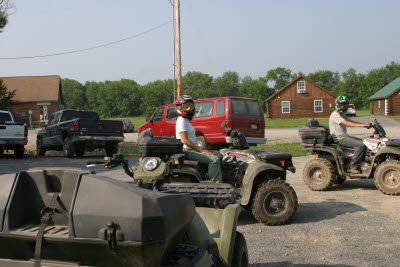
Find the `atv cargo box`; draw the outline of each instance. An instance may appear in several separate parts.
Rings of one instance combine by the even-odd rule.
[[[167,155],[171,155],[176,154],[183,153],[183,144],[180,140],[173,137],[154,137],[151,129],[147,129],[140,134],[138,142],[139,148],[140,153],[145,157],[163,157]]]
[[[299,135],[302,140],[303,143],[308,144],[321,144],[328,143],[329,140],[330,142],[330,137],[328,141],[328,139],[330,132],[328,127],[319,125],[318,121],[316,120],[310,120],[305,126],[300,129],[299,130]]]
[[[195,204],[189,194],[168,194],[142,189],[133,184],[91,174],[83,170],[69,170],[49,169],[47,170],[34,170],[0,176],[0,230],[0,258],[25,260],[39,258],[46,260],[67,261],[85,265],[108,266],[158,266],[161,260],[185,233],[195,215]]]

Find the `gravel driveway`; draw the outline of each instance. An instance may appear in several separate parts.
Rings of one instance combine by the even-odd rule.
[[[342,185],[329,192],[315,192],[310,190],[304,185],[301,174],[304,164],[314,156],[294,157],[294,163],[297,169],[295,174],[289,173],[287,180],[294,188],[297,193],[299,202],[297,212],[292,223],[288,225],[271,227],[260,224],[244,211],[240,216],[238,230],[242,232],[246,238],[249,250],[250,262],[252,266],[399,266],[400,258],[400,207],[400,197],[382,195],[376,188],[372,180],[357,180],[347,181]],[[85,168],[86,161],[93,158],[88,157],[68,159],[63,157],[36,157],[27,155],[25,159],[19,160],[13,159],[12,155],[5,155],[0,160],[0,174],[15,172],[31,168],[60,167],[72,167]],[[108,176],[126,181],[130,181],[121,168],[106,170],[101,165],[93,168],[98,174]],[[129,156],[129,163],[135,166],[138,162],[138,156]]]

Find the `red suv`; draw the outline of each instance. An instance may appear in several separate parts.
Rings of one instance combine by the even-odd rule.
[[[266,144],[265,133],[265,123],[263,111],[258,101],[253,99],[240,97],[219,97],[199,100],[195,100],[195,107],[196,111],[191,123],[196,130],[197,142],[200,147],[208,149],[210,144],[215,145],[219,145],[226,144],[226,136],[222,133],[226,128],[237,129],[245,135],[249,144]],[[149,121],[138,129],[138,134],[149,128],[153,130],[154,136],[175,136],[175,126],[177,116],[174,103],[158,107],[152,116],[146,120]]]

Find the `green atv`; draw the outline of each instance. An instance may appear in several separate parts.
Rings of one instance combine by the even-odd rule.
[[[297,208],[297,197],[293,188],[286,181],[286,171],[296,172],[292,162],[292,156],[288,153],[271,149],[261,150],[254,150],[250,149],[245,137],[238,131],[229,129],[225,132],[227,141],[232,146],[228,149],[223,149],[215,153],[220,158],[223,180],[223,184],[209,182],[207,165],[203,165],[195,161],[186,160],[182,151],[182,142],[174,138],[162,137],[154,137],[152,131],[149,129],[142,132],[139,137],[139,148],[143,158],[135,170],[135,181],[163,170],[160,166],[173,159],[170,165],[172,172],[170,179],[171,183],[165,184],[170,190],[191,192],[191,186],[201,186],[207,184],[215,188],[209,192],[217,196],[221,192],[220,187],[232,185],[241,196],[238,202],[247,210],[251,211],[258,221],[267,225],[280,225],[290,222]]]
[[[1,188],[0,197],[0,265],[15,266],[145,266],[236,266],[244,267],[248,265],[248,253],[245,239],[236,229],[240,208],[238,204],[225,203],[224,208],[219,209],[203,207],[196,207],[193,198],[188,194],[147,190],[151,187],[144,179],[140,186],[93,174],[85,169],[54,169],[30,170],[14,174],[0,175]],[[164,178],[160,177],[156,187],[163,185]]]

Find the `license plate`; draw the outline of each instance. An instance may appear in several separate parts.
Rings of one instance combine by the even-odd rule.
[[[258,128],[258,124],[251,124],[250,129],[255,130],[259,129]]]

